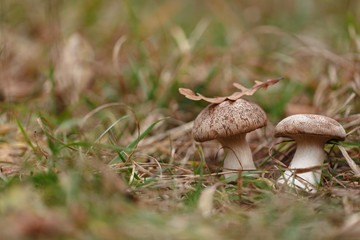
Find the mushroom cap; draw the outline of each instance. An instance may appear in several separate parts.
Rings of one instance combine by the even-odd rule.
[[[279,122],[275,128],[275,137],[292,137],[298,135],[306,135],[321,136],[329,139],[344,140],[346,136],[346,132],[340,123],[333,119],[325,116],[313,114],[296,114],[288,117]]]
[[[240,98],[235,101],[227,100],[219,104],[210,104],[199,114],[195,120],[192,133],[195,140],[201,142],[219,138],[231,137],[232,136],[249,132],[266,125],[267,121],[267,116],[260,106],[252,102]]]

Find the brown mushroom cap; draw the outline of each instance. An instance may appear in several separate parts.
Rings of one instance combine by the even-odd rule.
[[[219,104],[211,104],[204,109],[195,119],[192,133],[195,140],[201,142],[219,138],[229,137],[232,136],[249,132],[266,125],[267,117],[264,111],[257,104],[240,98],[239,100],[233,101],[227,100]]]
[[[335,120],[331,118],[325,116],[312,114],[296,114],[288,117],[279,122],[275,129],[275,137],[292,137],[298,135],[309,135],[322,136],[329,139],[344,140],[346,136],[346,133],[343,127]]]

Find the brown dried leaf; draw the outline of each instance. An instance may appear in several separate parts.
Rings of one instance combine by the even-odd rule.
[[[282,78],[272,79],[266,80],[265,82],[255,81],[255,85],[251,88],[247,88],[239,83],[234,83],[233,86],[242,91],[240,92],[235,92],[229,96],[221,97],[217,97],[209,98],[211,97],[206,97],[198,93],[194,93],[192,90],[185,88],[179,88],[179,92],[187,98],[191,100],[197,101],[202,100],[212,103],[218,104],[227,100],[235,101],[242,97],[246,95],[249,96],[253,95],[255,92],[262,88],[267,89],[267,87],[275,84],[284,78],[280,77]]]
[[[184,95],[187,98],[191,100],[196,100],[194,101],[201,100],[201,97],[196,95],[192,90],[184,88],[179,88],[179,90],[180,94]]]
[[[195,94],[192,90],[184,88],[179,88],[179,92],[187,98],[191,100],[197,101],[202,100],[204,100],[211,103],[220,103],[226,100],[226,97],[219,97],[209,98],[202,95],[198,93]]]
[[[18,165],[11,165],[9,166],[0,166],[0,173],[4,175],[10,176],[14,175],[19,172],[20,168]]]
[[[15,130],[13,129],[17,129],[13,126],[8,124],[2,124],[0,127],[0,135],[5,135],[13,131]]]
[[[21,161],[21,156],[24,154],[28,147],[27,144],[21,142],[18,142],[14,143],[10,143],[12,144],[6,143],[1,143],[0,146],[0,164],[5,163],[19,163],[17,162]]]
[[[244,94],[245,95],[252,95],[258,90],[262,88],[264,88],[266,91],[267,87],[268,87],[275,84],[280,81],[280,80],[284,78],[282,77],[279,78],[266,80],[267,81],[263,82],[255,80],[255,85],[251,88],[249,89],[245,87],[238,83],[234,83],[233,85],[237,88],[241,90]]]

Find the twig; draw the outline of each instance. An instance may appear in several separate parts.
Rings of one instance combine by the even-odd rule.
[[[354,172],[356,177],[360,177],[360,169],[358,165],[352,160],[354,159],[351,159],[349,155],[343,146],[339,145],[338,146],[338,147],[345,158],[347,162],[350,167]]]

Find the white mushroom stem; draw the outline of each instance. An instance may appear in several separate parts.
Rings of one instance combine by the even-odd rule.
[[[296,141],[297,147],[295,154],[292,161],[289,166],[289,170],[285,171],[283,176],[279,178],[278,182],[283,183],[286,181],[287,184],[292,187],[297,187],[305,190],[311,192],[316,192],[316,187],[320,183],[321,177],[321,169],[310,169],[316,167],[320,168],[324,161],[324,146],[328,138],[319,136],[315,136],[298,135],[291,137]],[[309,169],[303,173],[296,173],[296,169]]]
[[[224,138],[219,138],[217,139],[221,144],[227,154],[223,166],[224,171],[244,169],[242,170],[256,170],[255,164],[254,164],[251,151],[249,146],[246,140],[246,134],[240,134],[235,136]],[[231,176],[235,174],[225,174],[226,178]]]

